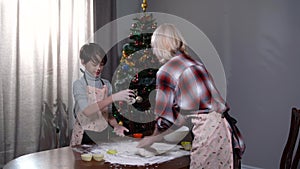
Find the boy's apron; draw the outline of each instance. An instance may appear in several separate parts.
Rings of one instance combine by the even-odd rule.
[[[94,114],[87,117],[87,116],[82,113],[84,112],[78,112],[75,116],[76,120],[74,125],[72,134],[71,139],[70,146],[80,145],[83,137],[84,130],[88,130],[93,131],[100,132],[106,129],[108,125],[107,120],[108,120],[108,116],[107,112],[100,112],[100,109],[99,111],[94,113]],[[95,87],[89,86],[86,79],[85,75],[84,73],[84,78],[86,82],[87,86],[87,90],[88,102],[89,105],[97,102],[102,100],[107,97],[108,90],[101,79],[100,79],[102,83],[103,87],[100,89]]]

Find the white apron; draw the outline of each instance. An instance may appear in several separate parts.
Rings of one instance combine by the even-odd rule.
[[[96,114],[96,112],[92,115],[88,117],[81,112],[80,112],[76,114],[76,120],[74,125],[70,143],[70,146],[80,145],[83,137],[84,130],[88,130],[93,131],[100,132],[104,130],[108,127],[108,116],[107,112],[102,112],[99,110]],[[88,101],[89,104],[92,104],[102,100],[107,97],[108,90],[107,86],[105,86],[101,89],[87,85],[87,89]],[[104,84],[103,81],[102,84]]]
[[[192,130],[195,136],[193,140],[192,146],[191,157],[190,169],[233,169],[233,156],[231,134],[229,129],[229,125],[225,118],[222,118],[220,113],[214,111],[206,114],[198,114],[192,115],[192,122],[194,126]]]

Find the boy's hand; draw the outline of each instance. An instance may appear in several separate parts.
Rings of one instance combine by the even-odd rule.
[[[135,97],[134,92],[133,90],[127,89],[125,90],[123,90],[119,92],[112,95],[112,100],[115,101],[125,101],[129,102],[133,96],[134,97]]]
[[[114,127],[114,133],[115,131],[116,135],[124,137],[122,136],[125,136],[124,131],[129,132],[129,131],[126,127],[119,125],[118,125]]]

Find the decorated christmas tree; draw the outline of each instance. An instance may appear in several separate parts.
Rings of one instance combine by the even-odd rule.
[[[156,73],[159,67],[159,63],[156,57],[152,53],[150,43],[151,45],[151,36],[157,26],[152,14],[143,13],[142,17],[137,17],[133,19],[132,27],[130,29],[130,33],[126,43],[123,46],[121,59],[115,75],[113,78],[114,93],[128,88],[135,91],[135,98],[133,98],[133,103],[121,102],[114,102],[113,114],[119,123],[129,128],[130,132],[129,134],[136,133],[142,133],[145,135],[150,135],[154,128],[154,115],[153,111],[154,105],[149,98],[154,96],[151,93],[155,88]]]

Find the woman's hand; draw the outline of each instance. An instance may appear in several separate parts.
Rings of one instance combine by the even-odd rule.
[[[153,136],[148,136],[139,141],[138,146],[137,144],[137,148],[145,148],[149,147],[155,142],[161,141],[163,137],[161,136],[163,135],[151,135]]]
[[[124,137],[122,136],[125,136],[124,131],[129,132],[129,130],[125,127],[120,125],[116,125],[114,128],[114,133],[115,131],[116,135]]]
[[[123,90],[119,92],[112,95],[112,100],[115,101],[125,101],[129,102],[131,99],[131,98],[135,97],[134,92],[133,90],[127,89],[125,90]]]

